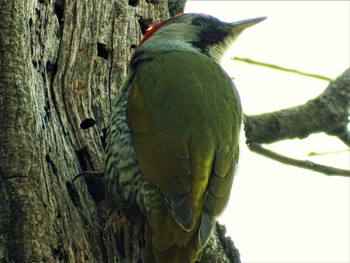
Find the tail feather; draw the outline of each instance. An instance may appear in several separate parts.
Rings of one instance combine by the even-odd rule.
[[[161,193],[161,195],[164,201],[174,220],[178,223],[181,228],[187,232],[191,231],[192,230],[194,226],[194,222],[192,213],[192,209],[189,202],[188,197],[186,194],[176,196],[168,197]]]
[[[206,209],[205,209],[202,214],[201,221],[199,228],[198,235],[199,240],[199,244],[203,247],[205,246],[209,239],[213,229],[213,227],[215,223],[215,218],[214,218],[210,215]]]

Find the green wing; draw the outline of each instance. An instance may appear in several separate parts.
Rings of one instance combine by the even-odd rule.
[[[212,226],[201,216],[214,219],[220,214],[226,205],[232,183],[233,171],[237,152],[241,118],[241,108],[238,95],[231,80],[223,71],[220,66],[204,55],[200,54],[191,54],[191,61],[189,54],[182,52],[173,52],[152,58],[152,61],[139,62],[132,85],[132,90],[127,111],[128,124],[133,133],[133,142],[138,162],[142,172],[146,179],[158,187],[165,203],[174,219],[184,230],[189,231],[202,222],[203,227],[202,238],[205,242]]]

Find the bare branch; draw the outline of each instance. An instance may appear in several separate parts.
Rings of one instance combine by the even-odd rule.
[[[245,131],[248,142],[263,143],[271,143],[285,139],[300,138],[304,138],[312,133],[323,132],[333,135],[338,129],[342,129],[342,136],[336,135],[345,143],[349,146],[349,132],[344,133],[346,126],[347,128],[350,103],[350,69],[347,69],[343,74],[333,81],[331,81],[323,93],[319,96],[303,105],[298,106],[269,113],[251,116],[245,116]]]
[[[311,170],[317,172],[322,173],[329,176],[341,176],[350,177],[350,170],[346,170],[318,164],[308,161],[299,160],[284,156],[267,149],[256,143],[250,143],[249,146],[250,150],[259,154],[277,161],[287,165],[291,165],[302,168]]]
[[[261,62],[246,58],[235,57],[231,59],[234,60],[247,63],[248,64],[250,64],[264,67],[281,71],[292,73],[300,75],[314,78],[329,81],[333,80],[329,78],[321,75],[303,72],[298,70],[284,67],[279,66],[274,64]]]

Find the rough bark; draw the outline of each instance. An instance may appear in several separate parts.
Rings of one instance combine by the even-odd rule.
[[[312,133],[323,132],[328,134],[338,136],[346,144],[350,146],[350,141],[349,132],[347,128],[350,104],[350,67],[335,80],[330,82],[328,86],[322,94],[302,105],[269,113],[251,116],[246,116],[245,121],[245,129],[246,135],[249,141],[257,143],[272,143],[280,140],[298,138],[303,139]]]
[[[73,178],[79,173],[86,170],[103,170],[103,157],[104,131],[111,104],[126,73],[126,65],[131,53],[149,24],[167,18],[183,9],[185,1],[170,1],[170,11],[167,1],[123,1],[109,0],[103,1],[41,0],[37,1],[1,0],[0,8],[0,190],[0,262],[119,262],[123,260],[134,262],[141,255],[144,219],[137,211],[126,211],[121,208],[111,209],[104,200],[104,186],[100,179],[82,178],[73,182]]]
[[[148,25],[182,11],[185,1],[165,0],[99,0],[84,1],[62,0],[0,0],[0,262],[138,262],[144,246],[143,234],[145,219],[136,208],[111,207],[105,197],[103,182],[100,177],[81,177],[74,181],[75,176],[83,171],[103,171],[104,147],[104,132],[111,105],[126,74],[126,66],[131,53]],[[225,232],[222,226],[217,225],[217,230],[203,254],[202,262],[239,262],[239,255],[229,238],[225,238]],[[268,124],[254,125],[254,132],[272,127]]]

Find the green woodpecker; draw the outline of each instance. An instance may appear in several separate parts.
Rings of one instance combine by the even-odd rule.
[[[148,263],[186,263],[195,262],[199,257],[211,234],[215,221],[224,209],[228,201],[234,174],[238,162],[239,136],[242,119],[242,112],[239,96],[232,81],[219,64],[223,54],[242,30],[265,19],[265,17],[257,18],[231,23],[226,23],[208,15],[191,13],[177,16],[156,25],[147,32],[132,56],[128,69],[128,75],[118,95],[116,104],[112,109],[107,131],[106,172],[108,188],[115,201],[138,206],[147,218],[146,249],[144,261]]]

